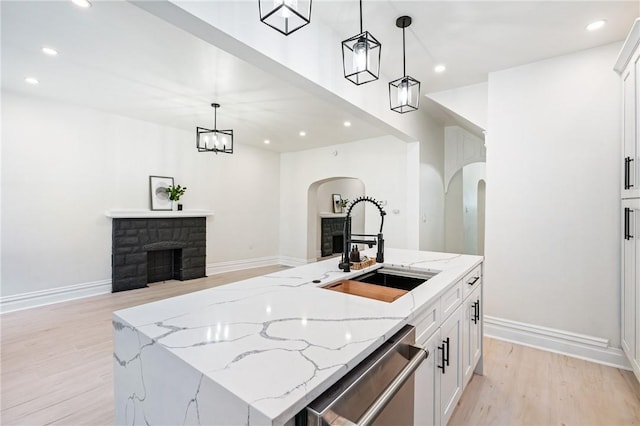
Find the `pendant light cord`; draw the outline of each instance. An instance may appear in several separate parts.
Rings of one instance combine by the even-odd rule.
[[[217,130],[217,107],[214,107],[214,130]]]
[[[406,76],[406,62],[405,43],[405,27],[402,28],[403,36],[403,75]]]
[[[360,3],[360,33],[364,32],[363,31],[363,27],[362,8],[362,0],[360,0],[359,5]]]

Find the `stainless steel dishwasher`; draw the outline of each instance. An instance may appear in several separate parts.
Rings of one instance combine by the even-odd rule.
[[[414,346],[415,340],[415,332],[414,327],[407,325],[383,344],[373,353],[319,397],[307,406],[297,424],[305,423],[309,426],[338,425],[345,426],[357,425],[361,426],[372,425],[407,426],[413,425],[414,401],[414,372],[429,355],[425,349]]]

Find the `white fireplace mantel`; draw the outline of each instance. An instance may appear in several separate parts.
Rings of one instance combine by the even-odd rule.
[[[134,210],[108,210],[104,214],[110,218],[176,218],[199,217],[204,217],[213,216],[214,212],[210,210],[193,210],[171,211]]]
[[[346,217],[346,213],[336,213],[324,212],[320,212],[319,215],[322,218],[344,218]]]

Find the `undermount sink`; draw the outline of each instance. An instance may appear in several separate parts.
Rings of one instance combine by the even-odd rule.
[[[436,275],[438,272],[425,272],[409,271],[405,269],[387,267],[383,267],[351,279],[356,281],[373,284],[385,287],[389,287],[402,290],[410,291],[421,285]]]
[[[401,297],[410,291],[421,285],[438,273],[408,271],[403,269],[384,267],[361,275],[348,280],[343,280],[324,286],[323,288],[344,293],[373,299],[390,303]]]

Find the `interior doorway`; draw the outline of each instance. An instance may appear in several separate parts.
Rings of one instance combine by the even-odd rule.
[[[309,186],[307,199],[308,203],[307,214],[307,259],[319,259],[323,257],[322,242],[322,219],[327,218],[335,220],[339,220],[346,215],[342,212],[338,212],[334,207],[334,194],[339,194],[341,199],[350,201],[365,195],[365,186],[362,180],[352,177],[331,177],[314,182]],[[352,214],[352,231],[364,233],[365,216],[364,209],[355,208]],[[332,232],[331,241],[336,233]]]
[[[486,194],[486,162],[477,162],[466,165],[457,172],[450,181],[446,195],[445,206],[445,248],[446,252],[480,255],[484,255]]]

